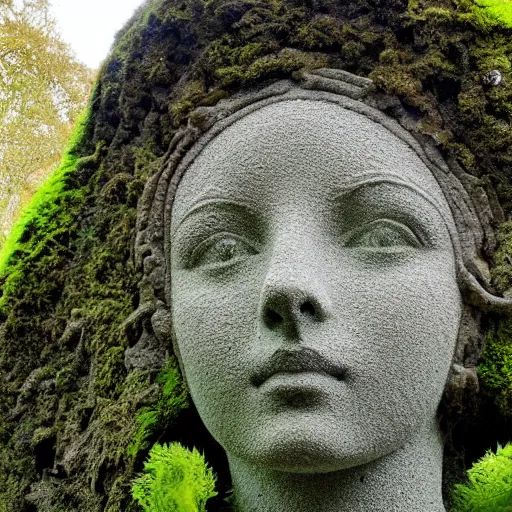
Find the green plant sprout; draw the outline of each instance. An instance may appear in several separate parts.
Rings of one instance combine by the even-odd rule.
[[[212,469],[207,467],[203,457],[194,447],[193,451],[189,451],[178,443],[167,445],[155,444],[150,452],[148,461],[144,464],[145,474],[135,480],[132,486],[132,496],[140,505],[145,512],[206,512],[205,506],[208,499],[217,495],[215,488],[215,479]]]
[[[469,483],[464,485],[456,485],[454,493],[454,505],[453,512],[512,512],[512,443],[504,447],[498,446],[497,452],[488,451],[468,472]]]

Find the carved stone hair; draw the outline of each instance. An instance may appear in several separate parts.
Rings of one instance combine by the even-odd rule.
[[[294,99],[313,99],[331,102],[363,115],[385,127],[408,145],[428,167],[439,184],[449,206],[456,226],[456,232],[450,232],[455,255],[457,279],[463,302],[462,318],[451,371],[445,391],[443,414],[450,414],[454,410],[460,414],[467,390],[478,391],[476,365],[484,347],[481,326],[481,314],[489,311],[512,312],[512,301],[493,295],[486,258],[491,256],[495,248],[494,226],[502,219],[497,201],[491,202],[482,181],[464,171],[453,157],[443,158],[432,137],[421,134],[417,127],[419,121],[409,114],[399,99],[376,91],[371,80],[337,69],[319,69],[312,72],[299,74],[294,80],[281,80],[246,91],[240,92],[212,107],[201,107],[192,112],[187,126],[180,129],[173,139],[161,169],[148,181],[139,204],[135,252],[136,262],[143,275],[140,285],[140,307],[127,321],[126,326],[145,319],[147,328],[140,341],[150,351],[152,342],[159,344],[159,350],[169,349],[173,338],[170,311],[170,279],[169,271],[170,221],[173,200],[182,175],[205,146],[225,128],[252,112],[272,103]]]

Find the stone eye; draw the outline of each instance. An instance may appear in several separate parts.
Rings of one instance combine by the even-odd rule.
[[[414,233],[406,226],[397,222],[385,219],[373,222],[357,230],[356,233],[352,234],[346,244],[347,247],[357,247],[374,249],[385,248],[413,247],[418,248],[423,246]]]
[[[199,254],[194,259],[195,266],[202,266],[206,265],[227,263],[257,254],[257,251],[249,244],[241,238],[225,236],[226,237],[207,240],[198,250]]]

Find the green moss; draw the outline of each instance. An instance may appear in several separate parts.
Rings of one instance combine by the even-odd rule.
[[[512,321],[509,319],[505,319],[500,322],[498,327],[487,334],[485,341],[485,349],[480,363],[478,367],[478,371],[481,378],[483,389],[483,393],[486,394],[500,412],[505,419],[512,420]]]
[[[318,67],[324,67],[327,62],[324,56],[320,54],[312,54],[290,49],[284,49],[277,55],[262,57],[256,60],[248,66],[233,66],[225,68],[219,68],[216,73],[222,87],[232,86],[238,84],[248,84],[264,77],[276,77],[289,75],[294,71],[302,69],[312,69]]]
[[[471,120],[479,124],[482,124],[485,118],[488,101],[483,90],[482,86],[479,85],[463,91],[458,96],[458,105],[461,118],[468,122]]]
[[[485,341],[485,349],[478,369],[483,385],[483,391],[495,405],[504,417],[512,421],[512,319],[504,318],[499,320],[496,326],[488,332]],[[497,234],[498,248],[494,256],[491,275],[494,285],[501,294],[508,297],[512,296],[512,222],[508,221],[502,224]]]
[[[56,378],[56,390],[61,393],[63,393],[71,390],[75,387],[78,374],[76,366],[72,364],[63,368],[57,373]]]
[[[204,98],[205,94],[204,84],[199,81],[193,81],[188,84],[179,101],[171,105],[170,109],[172,117],[175,123],[179,125],[180,121],[194,108],[194,105],[198,103],[200,99]]]
[[[158,400],[154,406],[141,408],[137,416],[138,428],[132,440],[127,453],[133,460],[142,452],[148,448],[152,440],[154,441],[155,435],[164,431],[172,425],[178,416],[180,411],[188,407],[188,399],[186,389],[181,379],[175,358],[170,358],[162,369],[155,381],[161,386]]]
[[[116,346],[109,349],[98,357],[97,364],[96,374],[94,383],[96,394],[101,397],[110,396],[118,396],[122,391],[122,385],[126,376],[126,369],[124,363],[125,346]]]
[[[429,24],[431,26],[438,26],[444,24],[450,24],[454,20],[455,12],[451,9],[444,8],[435,6],[436,7],[428,7],[418,11],[418,4],[411,3],[409,8],[410,12],[408,19]]]
[[[329,16],[317,16],[308,23],[300,26],[297,30],[295,35],[291,38],[291,42],[300,46],[308,50],[322,50],[326,51],[338,50],[345,37],[339,21]]]
[[[251,64],[257,58],[271,50],[279,47],[260,42],[253,42],[240,47],[232,47],[233,42],[231,37],[226,36],[220,41],[213,43],[209,49],[208,56],[209,61],[217,68],[222,68],[228,66],[242,66]]]
[[[370,75],[376,86],[387,90],[391,93],[400,96],[414,97],[421,93],[422,89],[422,85],[420,80],[414,77],[408,72],[406,70],[383,67],[376,70]]]
[[[349,41],[342,45],[341,52],[341,56],[345,62],[349,65],[356,65],[357,61],[361,59],[365,52],[366,48],[364,44],[358,41]]]
[[[45,441],[51,439],[55,437],[56,433],[54,429],[50,427],[42,427],[35,430],[32,439],[32,445],[35,447]]]
[[[477,5],[484,10],[486,15],[492,18],[496,19],[499,24],[505,27],[512,28],[512,4],[511,0],[476,0]]]
[[[37,191],[25,209],[20,219],[13,227],[6,241],[0,250],[0,276],[6,276],[15,264],[15,255],[17,251],[24,253],[28,250],[21,241],[27,236],[27,232],[34,231],[54,235],[52,228],[56,227],[55,220],[59,221],[58,229],[61,233],[66,229],[64,221],[73,222],[73,214],[65,215],[62,206],[76,205],[82,198],[79,192],[66,190],[66,184],[72,172],[78,167],[80,160],[80,144],[85,134],[90,117],[90,108],[81,117],[77,122],[74,134],[63,157],[61,165]],[[38,240],[40,246],[43,240]]]

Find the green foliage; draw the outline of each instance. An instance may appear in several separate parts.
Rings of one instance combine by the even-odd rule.
[[[496,330],[489,331],[485,340],[485,348],[478,371],[482,381],[483,393],[489,397],[494,403],[504,418],[512,419],[512,323],[510,319],[502,321]]]
[[[477,5],[484,9],[486,14],[490,17],[495,19],[503,26],[510,28],[512,28],[512,0],[476,0]]]
[[[160,396],[158,402],[152,407],[147,407],[141,408],[137,416],[137,422],[139,426],[135,434],[132,442],[128,448],[128,453],[132,458],[136,457],[138,453],[148,447],[155,433],[161,432],[170,427],[177,417],[180,411],[188,406],[187,392],[181,378],[175,359],[170,358],[157,377],[156,382],[161,385]]]
[[[205,512],[205,505],[207,500],[217,495],[215,491],[215,480],[212,469],[207,467],[203,457],[195,448],[191,451],[187,450],[178,443],[173,443],[169,445],[161,445],[157,444],[151,449],[148,460],[144,466],[146,473],[134,481],[132,489],[133,498],[140,504],[145,512]]]
[[[504,447],[499,446],[496,455],[489,450],[485,456],[475,463],[468,473],[469,483],[465,485],[457,485],[454,494],[454,505],[453,512],[512,512],[512,443]]]
[[[93,77],[91,72],[74,57],[70,48],[63,42],[52,17],[50,0],[3,0],[0,4],[0,80],[2,92],[0,96],[0,245],[4,241],[5,235],[27,201],[41,183],[60,163],[63,148],[70,136],[74,122],[85,107]]]
[[[12,256],[18,250],[22,250],[25,254],[29,249],[22,246],[21,239],[26,230],[36,230],[42,233],[49,233],[53,224],[52,220],[59,219],[59,228],[64,228],[62,217],[64,217],[62,209],[64,196],[73,194],[78,201],[81,195],[76,192],[65,191],[65,186],[67,179],[76,168],[79,161],[77,151],[84,134],[90,115],[90,108],[77,121],[74,133],[65,152],[60,166],[53,172],[45,183],[39,188],[25,208],[20,218],[13,227],[7,239],[0,250],[0,276],[6,275],[10,269]]]

